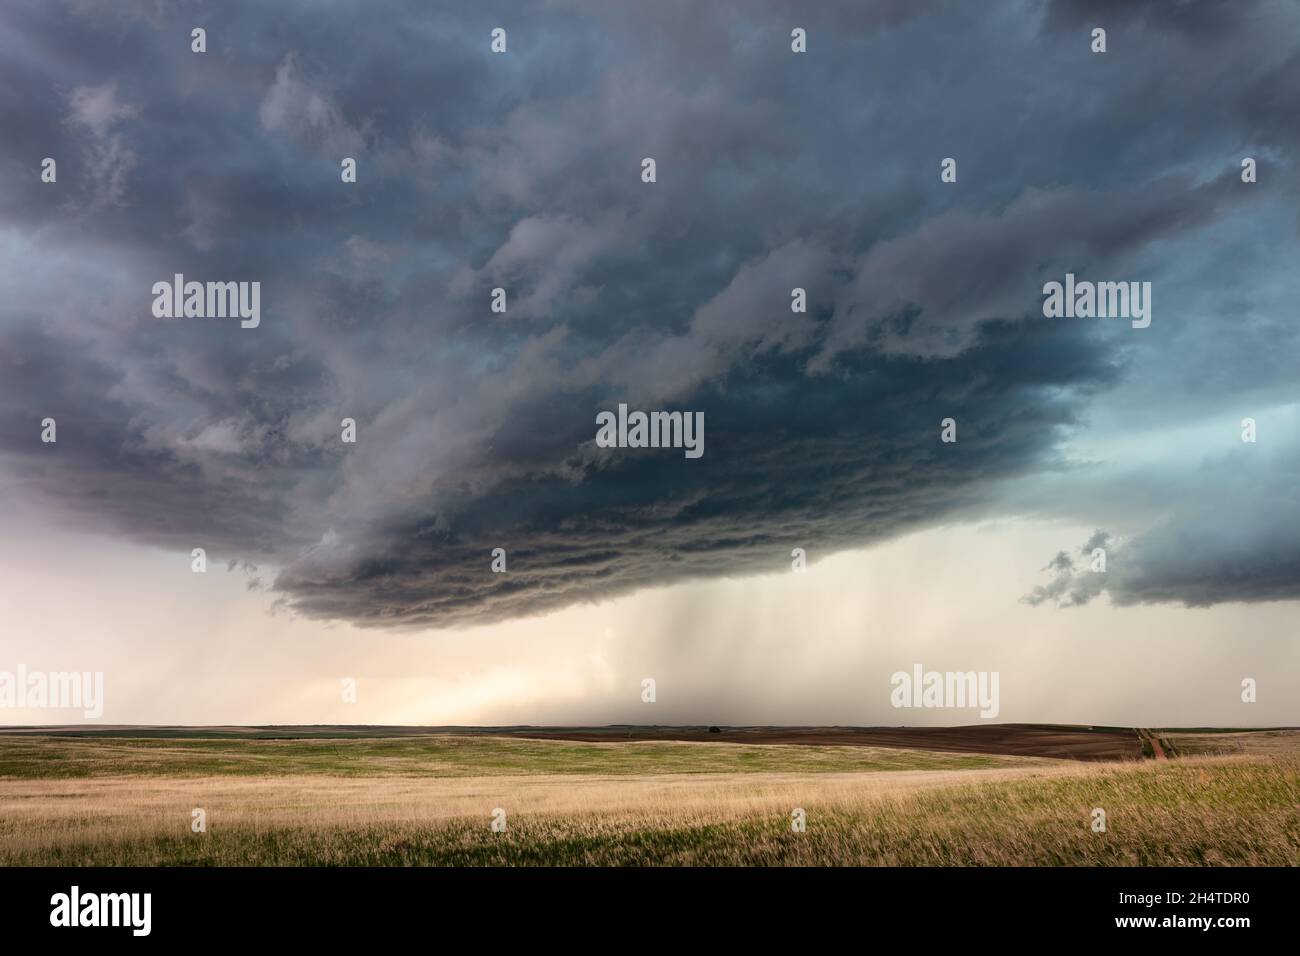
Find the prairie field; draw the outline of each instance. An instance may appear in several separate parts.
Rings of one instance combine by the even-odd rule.
[[[1300,865],[1300,735],[1289,731],[1264,735],[1161,731],[1183,754],[1175,759],[1100,762],[858,746],[761,745],[659,741],[596,742],[457,735],[296,740],[0,736],[0,865]],[[1188,755],[1191,736],[1223,737],[1229,752]],[[204,810],[207,832],[191,832],[193,810]],[[805,832],[792,832],[791,813],[800,808],[806,816]],[[1092,830],[1095,808],[1106,811],[1106,832]],[[505,811],[505,832],[491,830],[496,810]]]

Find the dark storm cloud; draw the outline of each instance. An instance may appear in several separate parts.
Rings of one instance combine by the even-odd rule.
[[[1225,35],[1238,32],[1243,17],[1252,13],[1235,0],[1055,0],[1050,6],[1049,20],[1054,26],[1071,27],[1082,25],[1093,27],[1131,26],[1136,23],[1160,31],[1173,31],[1207,40],[1222,41]]]
[[[1112,543],[1110,535],[1100,530],[1078,549],[1078,561],[1061,551],[1045,569],[1054,572],[1050,582],[1035,587],[1023,600],[1032,605],[1081,606],[1106,593],[1114,605],[1177,603],[1190,607],[1206,607],[1221,603],[1300,600],[1300,503],[1294,495],[1300,460],[1293,448],[1271,457],[1267,451],[1244,443],[1241,450],[1208,462],[1194,473],[1171,478],[1159,490],[1168,503],[1168,512],[1128,540]],[[1105,571],[1093,570],[1091,557],[1095,548],[1106,548]]]
[[[691,577],[719,577],[788,569],[793,547],[809,548],[811,557],[979,512],[990,484],[1023,471],[1042,456],[1055,428],[1074,423],[1068,398],[1106,383],[1111,373],[1102,348],[1081,338],[1064,341],[1039,330],[1026,335],[1005,326],[988,326],[980,343],[957,359],[927,368],[922,361],[854,355],[833,375],[805,379],[793,359],[772,359],[735,371],[718,385],[693,392],[686,406],[705,410],[707,454],[685,467],[680,453],[632,452],[612,456],[587,446],[558,475],[542,469],[499,482],[489,493],[468,496],[445,515],[384,527],[359,562],[341,541],[315,550],[281,575],[279,585],[298,597],[299,607],[321,615],[422,624],[509,616]],[[514,463],[532,458],[528,436],[557,427],[544,447],[590,445],[593,419],[583,420],[582,411],[603,406],[593,394],[524,418],[508,433],[499,433],[501,453]],[[1072,352],[1070,362],[1057,364],[1053,380],[1063,398],[1044,401],[1040,365],[1060,349]],[[939,421],[960,408],[958,445],[938,442]],[[508,574],[487,573],[492,548],[507,549]]]
[[[1300,474],[1300,452],[1293,443],[1280,445],[1270,433],[1264,445],[1240,442],[1240,448],[1207,460],[1195,471],[1160,476],[1157,493],[1166,505],[1131,536],[1117,541],[1106,531],[1096,531],[1078,550],[1078,562],[1063,551],[1043,569],[1054,573],[1051,580],[1034,588],[1022,599],[1029,605],[1083,606],[1105,593],[1115,605],[1170,604],[1204,607],[1231,602],[1300,601],[1300,503],[1296,497],[1296,476]],[[1091,554],[1096,547],[1106,549],[1105,571],[1093,571]]]
[[[1094,58],[1074,5],[820,4],[794,15],[784,3],[473,5],[434,9],[425,3],[153,5],[15,2],[0,12],[0,241],[7,272],[0,314],[0,460],[31,497],[142,541],[280,568],[274,584],[302,612],[371,623],[444,625],[525,614],[676,580],[780,569],[795,546],[817,555],[988,512],[1000,483],[1057,467],[1059,442],[1108,388],[1161,366],[1164,347],[1217,348],[1223,316],[1161,311],[1171,244],[1213,242],[1214,231],[1295,198],[1291,105],[1276,89],[1297,75],[1296,14],[1274,4],[1237,4],[1216,47],[1208,11],[1117,8],[1107,16],[1112,53]],[[1156,318],[1151,330],[1042,320],[1040,286],[1068,270],[1100,278],[1156,280]],[[595,449],[595,414],[618,404],[705,412],[706,456]],[[153,319],[150,286],[179,272],[191,279],[261,281],[263,324],[254,331],[224,319]],[[1150,567],[1140,600],[1234,600],[1279,593],[1265,578],[1232,576],[1208,590],[1209,565],[1161,579],[1168,549],[1130,550]],[[1261,228],[1222,274],[1242,282],[1279,236]],[[1271,356],[1250,384],[1279,385],[1295,365]],[[1234,340],[1264,326],[1251,302],[1237,301]],[[1261,183],[1244,188],[1237,167],[1244,149],[1261,157]],[[809,29],[809,54],[789,53],[791,26]],[[492,56],[487,33],[506,26],[511,52]],[[939,159],[958,157],[958,184],[939,183]],[[58,185],[38,181],[43,156],[59,159]],[[58,419],[58,445],[39,444],[39,421]],[[492,287],[509,289],[506,315],[487,310]],[[339,182],[341,157],[358,159],[359,183]],[[940,419],[958,420],[958,444],[938,442]],[[808,314],[789,312],[794,285],[808,289]],[[208,53],[190,53],[189,30],[208,29]],[[657,158],[658,183],[640,183],[641,157]],[[489,573],[493,547],[507,549],[509,573]],[[341,419],[357,420],[357,445],[339,442]],[[1146,412],[1177,415],[1177,394]]]

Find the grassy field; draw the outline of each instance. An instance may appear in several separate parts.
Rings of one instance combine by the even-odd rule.
[[[868,748],[652,743],[598,744],[477,737],[441,737],[323,741],[0,738],[0,864],[171,865],[718,865],[1177,865],[1240,864],[1300,865],[1300,758],[1293,733],[1285,741],[1245,742],[1235,755],[1183,757],[1166,762],[1095,763]],[[792,833],[789,816],[796,806],[807,811],[807,832]],[[200,807],[207,813],[207,833],[190,832],[191,810]],[[507,832],[491,832],[491,814],[498,806],[507,812]],[[1107,811],[1107,833],[1091,831],[1092,809]]]
[[[541,774],[585,774],[630,775],[700,773],[825,772],[994,768],[1049,763],[1041,758],[940,752],[877,747],[710,744],[663,742],[594,743],[473,736],[435,735],[378,739],[307,740],[0,737],[0,778],[65,778],[119,776],[282,776],[316,774],[364,777],[401,775],[447,777]]]
[[[1292,730],[1253,731],[1246,732],[1216,731],[1166,730],[1160,732],[1160,736],[1172,744],[1177,754],[1184,756],[1231,755],[1270,756],[1297,753],[1297,732]]]

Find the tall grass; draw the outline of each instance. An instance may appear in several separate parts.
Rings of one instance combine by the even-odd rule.
[[[630,776],[550,775],[440,778],[232,777],[150,779],[127,777],[53,781],[11,780],[0,784],[0,864],[232,865],[536,865],[1300,865],[1300,758],[1199,757],[1159,764],[1052,764],[1001,769],[860,773],[749,773]],[[190,809],[200,805],[208,811],[208,833],[190,833]],[[500,835],[489,830],[490,811],[499,806],[508,812],[508,830]],[[807,810],[807,832],[791,833],[789,814],[795,806]],[[1108,832],[1095,834],[1090,825],[1095,806],[1107,811]]]

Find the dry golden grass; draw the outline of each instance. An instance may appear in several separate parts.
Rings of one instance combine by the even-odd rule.
[[[850,773],[762,773],[626,775],[563,774],[440,778],[328,776],[142,778],[137,776],[0,781],[0,864],[539,864],[1143,864],[1300,864],[1300,762],[1295,758],[1228,757],[1139,764],[1059,763],[991,769]],[[1098,805],[1108,811],[1109,833],[1092,833],[1089,812]],[[791,834],[788,815],[795,806],[807,810],[807,833]],[[489,831],[494,807],[507,809],[509,828],[503,835]],[[207,810],[208,833],[190,833],[190,810]]]
[[[1160,731],[1160,736],[1172,743],[1179,755],[1188,756],[1219,756],[1232,755],[1277,756],[1300,754],[1300,730],[1280,729],[1233,732]]]
[[[704,822],[784,812],[802,804],[846,804],[928,787],[1088,772],[1088,764],[1062,764],[1051,769],[1013,768],[988,771],[919,771],[833,774],[699,774],[638,777],[587,775],[508,776],[413,779],[397,777],[222,777],[151,780],[130,777],[45,781],[4,781],[0,786],[0,834],[7,849],[56,842],[135,840],[189,834],[192,808],[203,807],[212,828],[323,827],[410,821],[421,824],[472,818],[487,820],[494,807],[506,807],[510,816],[605,816],[640,820],[647,823]]]

